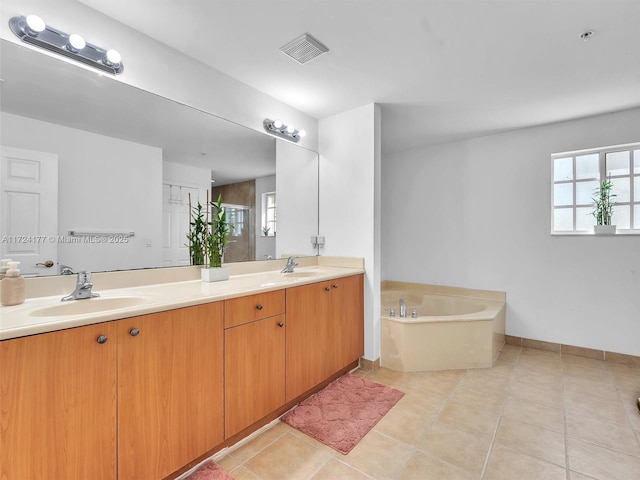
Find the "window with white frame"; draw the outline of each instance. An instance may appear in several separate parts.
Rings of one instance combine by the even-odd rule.
[[[631,233],[640,234],[640,143],[557,154],[552,155],[553,186],[552,191],[552,234],[591,233],[596,220],[592,214],[594,207],[593,197],[601,182],[607,179],[611,180],[615,204],[613,211],[612,223],[617,225],[617,230],[621,233]]]
[[[276,232],[276,192],[268,192],[262,194],[262,231],[264,236],[275,236]]]

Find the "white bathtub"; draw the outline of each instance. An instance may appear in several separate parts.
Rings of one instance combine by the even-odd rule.
[[[382,307],[381,328],[381,366],[404,372],[450,369],[484,368],[492,366],[504,344],[506,293],[500,292],[467,289],[401,282],[386,281],[382,283],[381,298]],[[399,298],[406,300],[407,318],[400,318]],[[395,309],[395,316],[389,316],[389,308]],[[411,318],[413,309],[417,310],[417,318]]]

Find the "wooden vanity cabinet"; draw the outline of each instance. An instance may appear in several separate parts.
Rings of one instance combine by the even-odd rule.
[[[338,371],[361,357],[364,353],[364,279],[362,274],[348,277],[340,278],[330,281],[332,290],[331,294],[330,321],[333,331],[333,336],[329,348],[331,352],[330,359],[330,369],[332,374]]]
[[[286,358],[286,400],[290,401],[322,382],[338,371],[361,357],[364,350],[363,283],[363,274],[287,289],[286,307],[287,315]]]
[[[116,370],[117,360],[116,321],[101,324],[0,341],[0,478],[9,480],[68,479],[95,479],[114,480],[116,476]]]
[[[285,290],[253,295],[225,301],[225,323],[227,327],[224,334],[225,342],[225,438],[229,438],[281,407],[285,402],[285,338],[286,334],[285,307]]]
[[[38,479],[157,480],[169,476],[318,385],[358,359],[363,354],[363,274],[328,281],[168,311],[0,342],[0,479]]]
[[[118,321],[118,480],[157,480],[165,477],[207,452],[223,441],[223,302],[207,304],[125,319]]]

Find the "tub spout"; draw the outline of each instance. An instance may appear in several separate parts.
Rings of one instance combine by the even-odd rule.
[[[399,301],[400,311],[400,317],[402,318],[406,318],[407,314],[406,308],[406,304],[405,300],[401,298]]]

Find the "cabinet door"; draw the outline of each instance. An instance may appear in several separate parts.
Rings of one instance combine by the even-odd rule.
[[[211,449],[223,441],[223,305],[219,302],[210,304],[147,315],[118,321],[118,480],[157,480],[165,477]]]
[[[331,282],[323,282],[287,289],[286,296],[287,333],[286,338],[286,400],[290,401],[329,377],[332,373],[329,360],[331,343],[333,336],[332,327],[329,321],[330,314]]]
[[[0,342],[0,478],[20,480],[55,479],[116,479],[116,324],[110,322]],[[106,341],[98,343],[99,336],[106,336]]]
[[[279,315],[225,330],[225,437],[229,438],[275,410],[285,403],[285,315]]]
[[[364,352],[364,327],[363,274],[341,278],[331,281],[332,290],[331,295],[332,304],[331,309],[331,319],[333,339],[331,347],[333,355],[331,355],[332,373],[334,373],[360,358]]]

